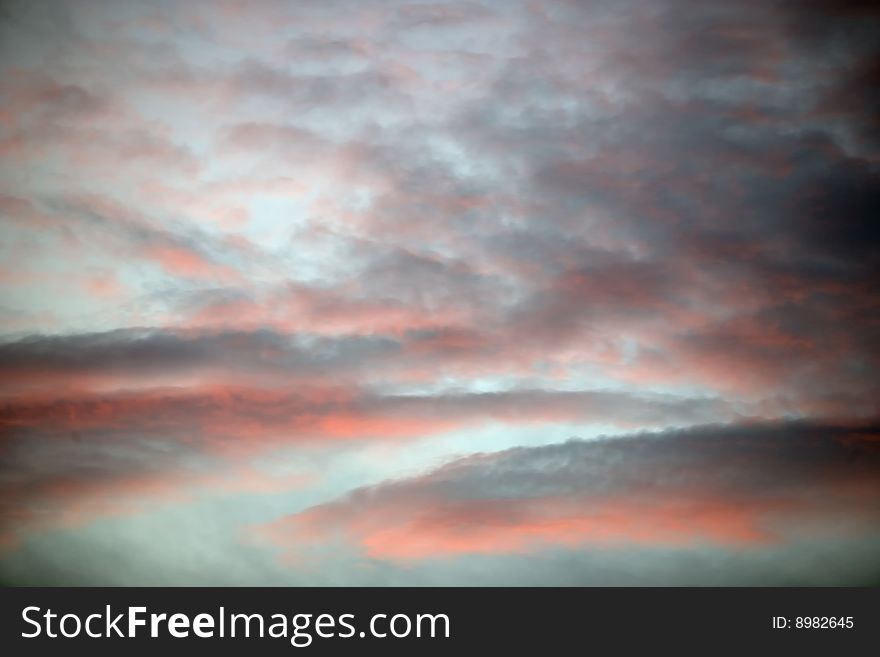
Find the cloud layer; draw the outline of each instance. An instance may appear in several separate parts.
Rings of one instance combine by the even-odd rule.
[[[177,2],[5,2],[0,13],[0,447],[0,570],[15,583],[271,582],[390,583],[465,581],[497,555],[506,564],[478,581],[560,583],[561,563],[583,574],[583,582],[677,581],[686,574],[671,563],[698,558],[705,581],[736,582],[739,571],[757,577],[801,548],[784,581],[861,582],[876,576],[876,562],[860,556],[876,550],[874,429],[880,412],[880,326],[877,309],[880,134],[877,130],[880,14],[871,2],[631,0],[474,1]],[[816,579],[819,558],[847,554],[852,569]],[[334,545],[334,578],[308,564],[326,540]],[[656,573],[627,571],[647,553]],[[589,575],[588,559],[607,564],[606,575]],[[664,431],[662,441],[631,435]],[[77,573],[63,558],[79,554]]]
[[[518,449],[461,459],[422,476],[355,491],[341,500],[314,507],[260,528],[259,534],[279,546],[294,564],[301,560],[328,561],[321,569],[338,567],[330,556],[353,545],[365,561],[388,562],[404,569],[434,561],[445,562],[457,584],[466,584],[470,573],[453,570],[456,557],[517,555],[561,561],[560,550],[581,561],[582,582],[574,578],[569,584],[596,583],[608,574],[590,570],[591,551],[642,551],[648,563],[629,562],[630,575],[654,583],[678,584],[688,580],[686,572],[650,572],[656,565],[651,551],[670,549],[715,553],[713,578],[740,578],[740,582],[761,583],[764,563],[781,549],[809,551],[818,541],[837,541],[845,552],[860,540],[877,544],[880,496],[880,453],[877,427],[845,427],[795,424],[741,427],[710,426],[689,430]],[[484,581],[504,582],[504,567],[486,571]],[[742,562],[735,574],[725,572],[725,559],[735,554]],[[820,583],[822,566],[817,561],[804,580]],[[880,575],[877,563],[861,564],[870,578]]]

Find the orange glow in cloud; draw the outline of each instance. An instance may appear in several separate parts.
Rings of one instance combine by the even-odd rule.
[[[558,498],[472,500],[461,502],[426,502],[422,505],[397,501],[364,509],[345,509],[335,505],[322,506],[276,522],[263,530],[263,536],[297,554],[297,544],[326,541],[335,536],[358,546],[370,558],[401,562],[475,554],[522,554],[548,548],[609,547],[630,545],[683,547],[708,543],[741,548],[775,542],[779,538],[766,526],[772,513],[797,509],[793,500],[725,499],[719,496],[675,493],[656,499],[638,495],[594,499]]]
[[[117,299],[126,295],[126,287],[118,280],[110,276],[90,277],[86,282],[86,288],[91,295],[98,298],[107,299]]]
[[[183,248],[172,246],[163,246],[148,248],[143,254],[154,261],[170,275],[188,278],[213,278],[231,281],[241,279],[239,273],[228,267],[211,262],[194,252]]]
[[[303,440],[419,437],[454,429],[474,420],[473,416],[439,417],[435,412],[412,416],[396,410],[360,408],[355,390],[340,388],[308,388],[297,394],[284,390],[241,388],[219,385],[208,385],[180,392],[174,389],[151,389],[113,395],[89,395],[67,398],[32,396],[5,402],[0,411],[0,428],[9,431],[26,428],[65,436],[71,432],[93,430],[114,432],[129,431],[156,433],[166,438],[195,443],[212,452],[248,454],[263,450],[279,443]]]
[[[379,334],[398,338],[409,331],[452,325],[466,325],[471,318],[464,312],[447,309],[431,310],[409,307],[397,301],[385,299],[377,300],[361,298],[349,295],[342,289],[316,289],[305,286],[288,285],[286,289],[267,296],[222,301],[195,310],[182,317],[169,319],[187,329],[225,329],[248,330],[271,327],[276,330],[291,333],[304,332],[323,335],[366,335]]]

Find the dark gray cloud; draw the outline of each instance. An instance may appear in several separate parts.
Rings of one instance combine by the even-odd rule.
[[[245,332],[222,331],[210,332],[145,329],[120,329],[104,333],[65,335],[30,336],[0,345],[0,376],[7,381],[28,376],[55,375],[69,381],[91,374],[128,374],[135,382],[140,375],[181,373],[193,370],[208,369],[244,373],[286,373],[295,378],[359,370],[359,364],[391,356],[401,348],[392,340],[377,336],[358,336],[330,338],[305,334],[287,335],[268,330]]]

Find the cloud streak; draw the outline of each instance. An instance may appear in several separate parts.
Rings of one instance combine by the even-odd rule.
[[[315,507],[262,527],[259,534],[281,546],[287,561],[295,565],[306,555],[325,553],[341,545],[355,545],[362,557],[401,565],[433,559],[452,560],[461,555],[537,554],[558,548],[588,557],[593,550],[666,547],[751,552],[760,560],[768,546],[804,544],[823,536],[844,540],[848,533],[876,538],[878,488],[878,428],[796,424],[714,427],[585,442],[581,441],[468,457],[424,475],[353,492],[344,499]],[[454,582],[466,581],[463,572]]]

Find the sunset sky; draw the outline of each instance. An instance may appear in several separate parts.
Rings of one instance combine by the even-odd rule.
[[[880,585],[880,10],[867,0],[507,0],[460,2],[381,0],[20,1],[0,2],[0,582],[27,585],[607,585]]]

